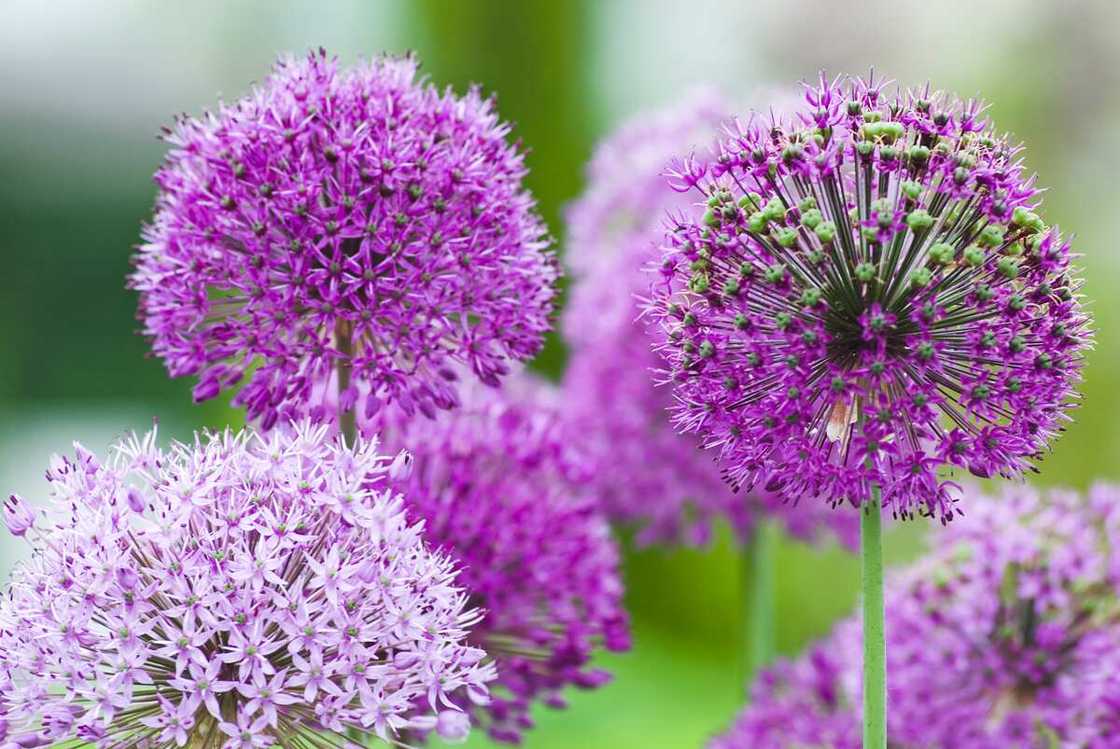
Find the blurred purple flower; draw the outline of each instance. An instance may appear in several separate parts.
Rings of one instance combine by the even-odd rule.
[[[778,492],[792,499],[811,497],[862,504],[876,485],[896,516],[931,515],[947,521],[955,514],[953,485],[937,474],[943,464],[983,476],[1014,476],[1029,468],[1067,421],[1090,332],[1079,301],[1069,245],[1035,213],[1040,193],[1022,173],[1020,151],[982,120],[983,106],[921,89],[885,96],[883,83],[853,79],[830,83],[822,77],[819,88],[807,87],[803,112],[779,122],[756,116],[729,126],[724,140],[707,160],[685,159],[668,169],[669,182],[703,203],[673,216],[661,262],[649,265],[653,281],[647,314],[656,327],[666,368],[661,379],[672,384],[675,424],[715,451],[733,485]]]
[[[226,747],[346,743],[354,734],[391,740],[401,732],[449,725],[458,738],[463,726],[447,716],[451,694],[485,702],[494,667],[483,662],[484,653],[464,641],[480,616],[456,583],[453,562],[425,546],[420,525],[407,524],[402,499],[386,487],[388,460],[368,441],[346,450],[327,438],[325,428],[304,425],[263,437],[251,433],[210,435],[162,452],[155,445],[155,432],[120,443],[106,464],[79,447],[75,459],[56,458],[47,474],[57,506],[28,536],[33,557],[14,571],[9,594],[0,605],[0,746],[34,747],[75,739],[102,747],[203,745],[227,735]],[[131,496],[143,496],[140,512]]]
[[[588,189],[568,210],[569,235],[566,256],[576,278],[561,324],[572,353],[563,384],[566,416],[598,466],[593,473],[595,489],[613,519],[639,527],[638,541],[704,543],[709,538],[713,519],[724,518],[745,538],[762,512],[777,513],[790,532],[808,540],[819,536],[821,529],[831,525],[845,543],[854,546],[858,532],[856,519],[829,512],[827,506],[793,508],[771,494],[737,495],[721,480],[710,453],[704,452],[695,436],[678,434],[670,422],[671,393],[655,385],[651,374],[660,361],[650,346],[655,339],[640,321],[638,296],[649,290],[648,278],[641,269],[656,258],[668,213],[683,214],[694,210],[687,198],[669,188],[661,174],[674,153],[697,146],[714,144],[719,125],[733,108],[713,91],[702,89],[672,108],[635,118],[600,144],[588,169]]]
[[[742,712],[730,730],[709,742],[709,749],[786,749],[803,747],[814,749],[861,749],[860,726],[841,687],[841,671],[831,651],[831,642],[825,641],[795,661],[782,660],[760,673],[751,689],[749,707]]]
[[[183,117],[165,135],[172,148],[156,177],[159,190],[153,223],[146,227],[130,285],[140,292],[139,318],[172,376],[200,375],[193,395],[201,401],[248,379],[234,400],[268,428],[281,416],[335,420],[310,398],[317,382],[342,385],[342,406],[373,411],[390,399],[410,411],[453,407],[457,398],[449,364],[466,364],[483,383],[496,384],[510,362],[535,355],[550,324],[557,268],[531,197],[521,184],[526,171],[520,150],[506,141],[510,130],[476,88],[459,98],[418,78],[416,59],[379,57],[344,71],[321,50],[302,59],[282,58],[266,81],[242,99],[200,119]]]
[[[486,612],[483,621],[471,631],[470,641],[494,658],[499,678],[491,688],[491,701],[483,707],[463,706],[487,726],[493,739],[516,744],[531,725],[530,710],[534,702],[563,708],[563,687],[595,688],[607,682],[609,675],[588,665],[596,647],[617,651],[629,649],[628,618],[623,606],[618,553],[595,497],[588,492],[588,466],[577,450],[578,440],[563,430],[557,396],[548,385],[525,376],[512,378],[504,389],[465,388],[463,407],[430,420],[401,418],[393,408],[384,410],[386,443],[395,449],[407,448],[413,457],[411,473],[400,481],[410,515],[424,521],[426,539],[462,564],[459,581],[471,592],[470,603]]]
[[[1120,592],[1120,556],[1109,543],[1120,535],[1120,487],[1100,485],[1084,496],[1058,489],[1042,495],[1026,486],[1009,490],[999,499],[972,496],[969,515],[938,532],[932,555],[892,578],[887,592],[887,639],[890,746],[900,749],[951,747],[958,749],[1004,749],[1008,747],[1102,749],[1120,748],[1120,618],[1117,603]],[[751,703],[728,733],[712,742],[711,749],[775,749],[792,745],[852,749],[860,747],[861,634],[859,620],[851,619],[799,661],[780,664],[757,679]]]

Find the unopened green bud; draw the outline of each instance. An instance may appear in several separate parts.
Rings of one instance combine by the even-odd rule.
[[[1019,274],[1019,267],[1017,261],[1009,257],[1003,257],[998,262],[997,267],[1002,276],[1010,280],[1016,278]]]
[[[738,294],[740,290],[740,282],[736,279],[730,279],[723,285],[723,293],[726,295],[733,296]]]
[[[776,195],[767,203],[763,209],[763,213],[767,216],[768,220],[773,221],[781,220],[785,214],[785,207]]]
[[[701,273],[694,273],[691,278],[689,284],[689,289],[695,293],[704,293],[709,289],[710,283],[709,276],[705,273],[699,272]]]
[[[777,241],[782,247],[789,248],[797,244],[798,234],[797,229],[793,228],[785,228],[779,230],[777,233]]]
[[[1014,208],[1012,215],[1012,224],[1030,233],[1038,233],[1045,230],[1045,225],[1041,218],[1035,213],[1021,206]]]
[[[909,228],[915,232],[927,230],[934,222],[933,217],[925,210],[921,209],[917,209],[910,212],[906,217],[906,222]]]
[[[769,220],[764,211],[759,211],[752,214],[748,221],[748,227],[749,231],[756,234],[764,233]]]
[[[932,272],[927,268],[918,268],[911,276],[910,281],[911,285],[916,288],[923,288],[929,285],[932,279]]]
[[[911,162],[919,166],[923,165],[930,159],[930,148],[920,145],[916,145],[909,148],[908,155]]]
[[[1004,233],[1003,228],[993,225],[989,225],[982,230],[978,238],[978,242],[983,246],[988,247],[995,247],[1003,243]]]
[[[891,143],[903,137],[905,133],[905,129],[901,122],[870,122],[863,125],[862,130],[865,139],[870,140],[881,140],[887,143]]]
[[[786,270],[785,266],[781,264],[776,264],[767,268],[764,275],[766,281],[773,284],[777,284],[783,280],[785,276]]]
[[[970,245],[963,251],[963,259],[966,264],[973,267],[977,267],[983,264],[985,257],[983,249],[976,245]]]
[[[817,204],[816,199],[810,196],[802,199],[798,204],[799,211],[803,214],[808,211],[817,209]]]
[[[855,271],[855,275],[857,279],[866,284],[875,278],[877,270],[875,264],[864,262],[856,266]]]
[[[945,266],[953,262],[956,252],[956,248],[952,245],[944,242],[935,244],[930,248],[929,255],[929,259],[933,264]]]
[[[801,223],[810,230],[813,230],[823,222],[823,214],[817,208],[812,208],[802,212]]]
[[[791,143],[782,150],[782,159],[787,164],[800,158],[803,154],[803,147],[798,143]]]
[[[922,186],[920,183],[913,181],[904,181],[901,185],[901,189],[906,198],[913,200],[917,200],[920,196],[923,190]]]
[[[762,204],[762,198],[758,193],[752,192],[742,196],[738,201],[738,205],[749,215],[753,214],[761,208]]]
[[[824,221],[817,226],[814,230],[815,234],[822,243],[827,244],[831,243],[835,237],[836,232],[836,228],[834,223],[830,221]]]
[[[812,307],[818,304],[822,297],[822,291],[818,288],[812,287],[804,290],[800,297],[800,303],[806,307]]]

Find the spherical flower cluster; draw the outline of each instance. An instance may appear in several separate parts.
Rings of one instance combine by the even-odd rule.
[[[770,494],[743,495],[730,491],[694,435],[680,435],[672,426],[668,412],[673,400],[667,389],[655,386],[650,373],[659,365],[650,330],[640,321],[638,296],[649,290],[643,268],[656,257],[667,212],[694,212],[690,199],[668,188],[661,174],[673,155],[683,148],[714,143],[718,128],[732,109],[718,94],[705,89],[668,110],[640,116],[606,139],[598,148],[588,168],[588,189],[568,210],[569,239],[565,255],[576,277],[561,323],[572,352],[563,382],[566,416],[598,466],[593,475],[596,490],[612,519],[638,527],[639,542],[706,542],[714,519],[726,518],[741,536],[747,536],[762,510],[779,514],[791,533],[806,538],[816,537],[824,522],[834,526],[846,542],[855,543],[856,519],[830,512],[825,505],[793,508]]]
[[[1052,491],[1045,498],[1029,488],[1014,488],[998,500],[976,497],[975,509],[936,538],[934,554],[892,579],[885,604],[889,686],[889,735],[891,747],[918,749],[935,746],[968,749],[1030,748],[1113,749],[1120,746],[1120,647],[1120,555],[1110,545],[1120,531],[1120,487],[1098,485],[1085,497],[1066,491]],[[756,684],[756,698],[728,734],[712,743],[713,749],[801,746],[845,748],[860,746],[859,704],[861,631],[858,620],[847,620],[814,654],[827,654],[828,668],[818,668],[815,655],[798,663],[781,665]]]
[[[806,111],[778,125],[755,118],[735,125],[709,160],[681,159],[666,173],[673,187],[703,201],[704,215],[676,215],[666,236],[663,260],[650,266],[653,285],[647,313],[657,325],[679,429],[696,433],[718,454],[732,483],[749,489],[759,485],[792,498],[817,497],[860,504],[879,491],[897,516],[932,515],[948,521],[955,513],[953,492],[938,470],[948,464],[980,476],[1017,475],[1032,464],[1067,420],[1090,331],[1078,300],[1079,281],[1071,277],[1071,247],[1035,213],[1040,193],[1023,174],[1018,148],[990,129],[977,102],[960,103],[927,88],[889,95],[870,79],[831,84],[822,78],[819,88],[808,88]]]
[[[200,119],[182,118],[165,138],[173,147],[156,176],[159,192],[154,219],[145,230],[131,283],[139,292],[142,327],[173,376],[200,375],[193,396],[201,401],[248,379],[234,400],[267,428],[282,417],[338,418],[318,410],[309,396],[318,381],[327,380],[344,395],[341,406],[374,411],[386,400],[430,412],[456,404],[451,363],[466,364],[483,383],[496,384],[511,360],[527,359],[539,350],[550,321],[557,270],[531,197],[521,185],[525,170],[521,152],[507,141],[509,128],[476,89],[459,98],[419,79],[414,58],[378,58],[344,71],[322,51],[301,59],[282,59],[267,80],[244,98]]]
[[[463,407],[431,419],[408,419],[385,430],[387,443],[408,449],[414,458],[411,473],[402,485],[410,515],[423,520],[428,541],[458,561],[461,581],[471,592],[470,603],[486,611],[485,619],[471,631],[470,641],[494,658],[499,673],[488,704],[483,708],[465,705],[497,741],[516,743],[532,724],[529,713],[534,702],[563,708],[563,687],[594,688],[606,683],[610,675],[588,665],[596,646],[617,652],[629,648],[628,624],[623,602],[617,549],[594,497],[582,488],[588,482],[587,468],[560,424],[555,396],[543,384],[521,379],[498,391],[476,387],[466,390]],[[391,408],[382,412],[391,423]]]
[[[392,740],[403,732],[437,730],[454,739],[469,731],[469,718],[451,702],[451,694],[485,702],[494,667],[465,638],[482,614],[469,607],[451,561],[424,544],[421,526],[407,523],[402,499],[387,487],[392,464],[368,441],[346,450],[326,438],[326,429],[304,425],[265,437],[249,433],[211,435],[163,452],[155,446],[155,433],[122,442],[104,464],[79,446],[75,459],[55,458],[47,473],[57,508],[10,528],[28,539],[34,554],[16,570],[0,611],[0,746],[37,747],[61,741],[84,741],[102,747],[218,746],[233,749],[274,746],[349,746],[358,735]],[[17,496],[9,504],[27,507]]]

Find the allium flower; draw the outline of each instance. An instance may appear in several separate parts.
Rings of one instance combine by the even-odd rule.
[[[807,110],[778,126],[755,118],[728,128],[727,136],[708,163],[689,156],[667,172],[672,187],[704,201],[704,216],[682,213],[672,219],[647,313],[659,324],[679,429],[698,433],[719,455],[731,481],[749,489],[759,485],[794,498],[812,495],[862,504],[877,486],[896,515],[928,514],[947,520],[956,513],[950,485],[937,475],[941,465],[959,466],[977,475],[1016,475],[1030,466],[1066,421],[1090,333],[1070,270],[1070,246],[1036,214],[1040,192],[1023,175],[1018,148],[990,129],[977,102],[957,102],[927,88],[886,96],[882,84],[851,79],[845,88],[822,78],[820,87],[807,89]]]
[[[99,747],[221,746],[225,747],[350,745],[346,737],[375,735],[390,741],[401,732],[460,725],[444,714],[458,712],[449,696],[465,694],[484,703],[494,670],[464,638],[480,616],[457,585],[452,561],[425,546],[420,526],[406,523],[402,499],[387,487],[388,460],[368,441],[347,450],[326,439],[325,428],[302,427],[264,437],[249,433],[213,435],[160,452],[153,433],[121,443],[105,464],[79,446],[75,459],[55,458],[47,472],[56,506],[27,534],[33,557],[14,571],[9,593],[0,606],[0,747],[35,747],[67,740],[89,741]]]
[[[521,187],[525,169],[521,152],[507,141],[509,128],[475,88],[461,98],[419,79],[415,59],[378,58],[344,71],[322,51],[302,59],[282,58],[268,79],[244,98],[200,119],[181,118],[165,137],[173,147],[156,176],[159,192],[154,219],[146,229],[131,284],[140,291],[140,319],[172,376],[200,375],[193,396],[203,401],[247,378],[235,401],[269,428],[279,416],[329,418],[309,398],[315,383],[326,379],[343,395],[341,406],[375,411],[386,399],[429,412],[457,402],[449,364],[464,363],[485,383],[495,385],[511,361],[535,355],[550,324],[556,268],[531,196]]]
[[[544,385],[522,379],[499,391],[468,388],[463,407],[431,419],[407,419],[385,432],[389,444],[410,449],[414,462],[401,478],[410,515],[424,520],[427,540],[460,562],[460,581],[471,593],[470,603],[486,611],[485,619],[471,631],[469,640],[494,658],[499,675],[485,708],[464,705],[497,741],[516,743],[532,724],[529,713],[534,701],[563,708],[563,687],[595,688],[605,683],[610,675],[588,665],[595,647],[616,651],[629,649],[627,616],[623,608],[618,553],[596,502],[583,488],[588,479],[584,462],[572,446],[576,442],[563,431],[553,395]]]
[[[1086,496],[1055,490],[1044,497],[1030,488],[1015,488],[997,500],[977,497],[969,516],[941,531],[931,556],[893,578],[887,593],[887,653],[890,684],[889,738],[891,747],[977,749],[1031,748],[1114,749],[1120,744],[1120,621],[1120,556],[1110,545],[1120,531],[1120,487],[1097,486]],[[728,734],[712,743],[713,749],[804,746],[840,749],[859,748],[860,626],[855,619],[844,622],[831,637],[799,662],[781,664],[755,684],[755,697]]]
[[[686,148],[714,143],[718,127],[732,109],[719,95],[705,89],[668,110],[640,116],[606,139],[598,148],[588,170],[588,190],[568,210],[569,238],[566,254],[576,278],[561,322],[572,352],[564,381],[565,415],[598,465],[591,478],[611,518],[639,527],[639,542],[706,542],[714,519],[725,517],[742,537],[749,534],[761,510],[778,514],[791,532],[806,539],[817,536],[825,523],[833,526],[847,543],[855,545],[857,519],[830,512],[825,505],[793,508],[769,494],[740,495],[729,490],[694,435],[680,435],[672,426],[668,412],[673,400],[667,389],[655,386],[651,374],[660,361],[651,348],[653,334],[638,318],[641,309],[637,297],[650,286],[642,269],[657,256],[657,246],[664,233],[664,217],[667,211],[693,211],[690,199],[671,190],[660,175],[674,154]]]

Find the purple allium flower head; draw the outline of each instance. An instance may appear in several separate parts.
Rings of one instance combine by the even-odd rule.
[[[496,740],[516,743],[532,724],[529,713],[534,701],[561,708],[563,687],[594,688],[607,682],[609,674],[588,665],[596,646],[617,652],[629,648],[628,619],[623,607],[618,552],[595,499],[583,488],[588,482],[587,467],[558,416],[559,403],[550,387],[525,377],[515,378],[503,389],[465,388],[463,406],[434,419],[404,419],[393,425],[394,408],[384,410],[387,444],[408,449],[413,457],[410,474],[400,483],[410,515],[423,520],[428,541],[461,563],[460,581],[471,593],[471,603],[487,613],[470,635],[470,642],[488,651],[499,672],[487,706],[471,710]]]
[[[712,520],[725,517],[742,537],[751,530],[761,511],[779,514],[787,529],[801,538],[814,538],[823,527],[831,526],[847,544],[855,545],[858,532],[856,518],[831,512],[824,504],[794,508],[768,493],[746,496],[730,491],[714,467],[712,454],[702,450],[696,435],[682,435],[674,429],[668,413],[673,399],[668,389],[655,386],[651,374],[660,361],[651,348],[653,334],[639,319],[639,297],[649,286],[643,267],[656,258],[667,211],[704,213],[693,208],[689,198],[668,188],[661,174],[673,155],[683,148],[714,143],[719,125],[733,108],[711,90],[701,90],[673,108],[640,116],[618,130],[598,147],[588,169],[588,188],[568,211],[569,236],[566,256],[577,276],[561,321],[572,352],[564,380],[565,414],[598,465],[591,480],[609,514],[618,521],[639,526],[639,542],[704,542],[709,538]]]
[[[309,395],[325,379],[344,393],[341,406],[372,411],[391,399],[410,411],[452,407],[457,399],[449,364],[466,364],[484,383],[496,385],[509,363],[537,353],[550,322],[557,268],[531,197],[521,184],[526,171],[521,151],[506,140],[510,130],[476,88],[461,98],[419,79],[414,58],[378,58],[345,70],[321,51],[302,59],[282,58],[265,83],[234,104],[199,119],[183,117],[165,136],[172,148],[156,177],[159,190],[154,219],[145,229],[131,285],[140,291],[140,319],[172,376],[199,375],[193,396],[201,401],[248,379],[234,400],[268,428],[280,417],[338,418],[316,407]]]
[[[459,712],[450,695],[484,702],[495,670],[465,638],[480,616],[456,582],[453,561],[426,546],[420,525],[406,523],[403,500],[387,486],[389,458],[378,454],[376,443],[360,441],[349,450],[326,438],[326,428],[304,424],[264,437],[249,432],[209,435],[165,452],[155,447],[155,433],[122,442],[104,464],[80,447],[75,459],[56,458],[47,474],[56,506],[27,535],[34,554],[16,570],[0,611],[0,745],[30,747],[77,739],[101,747],[250,746],[344,744],[355,734],[392,740],[399,732],[449,727],[460,737],[463,728],[444,712]]]
[[[939,533],[930,556],[891,579],[886,599],[890,745],[902,749],[933,747],[983,749],[1069,747],[1073,749],[1115,749],[1120,746],[1120,630],[1120,556],[1110,544],[1120,531],[1120,487],[1101,485],[1083,496],[1067,491],[1051,491],[1045,496],[1030,488],[1016,487],[997,499],[977,497],[968,515]],[[728,734],[713,742],[713,749],[800,746],[854,748],[860,745],[861,632],[858,619],[843,622],[830,637],[799,662],[781,664],[756,682],[755,698]]]
[[[1066,422],[1091,332],[1078,300],[1079,281],[1071,276],[1071,247],[1035,213],[1040,193],[1023,174],[1019,150],[982,119],[983,107],[922,89],[887,95],[882,84],[858,79],[830,83],[822,77],[819,87],[807,87],[805,111],[776,125],[759,117],[733,124],[709,161],[689,156],[667,170],[670,185],[702,201],[704,215],[683,212],[671,215],[663,260],[650,266],[653,283],[647,313],[658,326],[679,429],[697,433],[718,453],[730,482],[750,489],[758,485],[794,498],[819,496],[861,504],[877,485],[896,516],[926,514],[948,520],[956,513],[950,484],[937,474],[945,464],[980,475],[1018,475],[1034,461]]]

